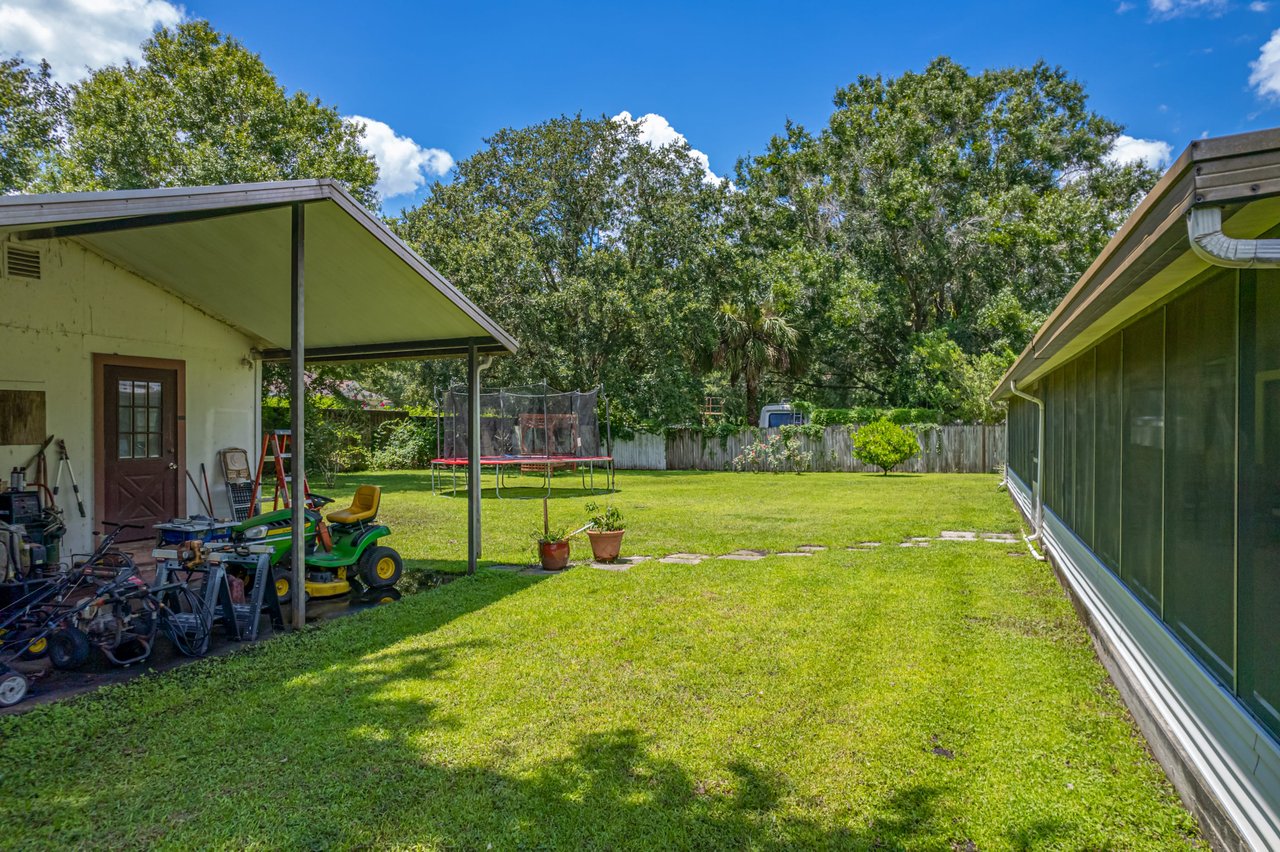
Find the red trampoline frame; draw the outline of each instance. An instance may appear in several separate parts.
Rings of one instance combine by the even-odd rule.
[[[479,466],[482,473],[486,466],[493,468],[495,476],[495,495],[502,500],[501,490],[507,467],[534,467],[543,469],[547,495],[551,494],[551,475],[556,468],[571,467],[582,476],[583,489],[595,494],[594,473],[596,466],[602,467],[606,480],[605,491],[614,489],[614,460],[612,456],[553,456],[512,455],[508,456],[480,456]],[[453,492],[457,491],[457,472],[459,468],[466,470],[468,466],[468,459],[464,457],[444,457],[431,460],[432,493],[441,494],[442,471],[449,470],[453,478]]]

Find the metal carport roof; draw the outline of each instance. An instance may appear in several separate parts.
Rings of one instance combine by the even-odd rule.
[[[416,358],[463,355],[472,341],[482,353],[513,352],[519,344],[334,181],[323,179],[215,186],[0,197],[0,235],[17,241],[68,238],[249,335],[266,360],[287,359],[290,342],[291,209],[298,204],[305,206],[306,354],[308,361]]]

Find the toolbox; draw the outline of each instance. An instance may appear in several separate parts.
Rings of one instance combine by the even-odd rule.
[[[204,542],[225,541],[230,539],[230,530],[237,524],[232,521],[224,521],[200,515],[194,515],[184,519],[176,518],[164,523],[153,525],[158,533],[157,542],[160,546],[178,544],[188,541],[195,540]]]

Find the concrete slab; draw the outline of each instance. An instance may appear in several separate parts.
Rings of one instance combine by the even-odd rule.
[[[704,554],[686,553],[682,552],[669,555],[658,560],[659,562],[669,564],[676,564],[695,565],[711,557]]]
[[[939,539],[944,540],[974,541],[978,540],[978,536],[976,532],[970,531],[963,531],[945,530],[940,532]]]
[[[1014,543],[1018,540],[1014,535],[1007,533],[991,533],[983,532],[980,536],[983,541],[1006,543]]]
[[[826,546],[813,544],[804,544],[797,546],[796,551],[814,552],[820,552],[828,549]]]
[[[588,563],[589,567],[604,570],[620,572],[625,572],[631,567],[650,558],[646,556],[627,556],[610,563],[594,562]]]
[[[912,540],[901,542],[898,546],[903,548],[918,547],[927,547],[931,545],[928,540]]]
[[[811,552],[803,551],[797,551],[793,552],[780,552],[776,555],[783,557],[811,557],[815,554]]]
[[[858,548],[873,548],[878,547],[882,545],[882,543],[878,541],[863,541],[865,542],[860,542],[855,546]]]
[[[741,561],[756,561],[764,558],[769,552],[765,550],[751,549],[741,549],[736,551],[716,557],[719,559]]]

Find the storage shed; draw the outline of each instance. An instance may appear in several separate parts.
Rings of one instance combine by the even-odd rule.
[[[1089,626],[1108,668],[1162,764],[1217,846],[1280,849],[1280,268],[1280,129],[1194,142],[1179,157],[1055,310],[992,394],[1009,402],[1007,485]]]

